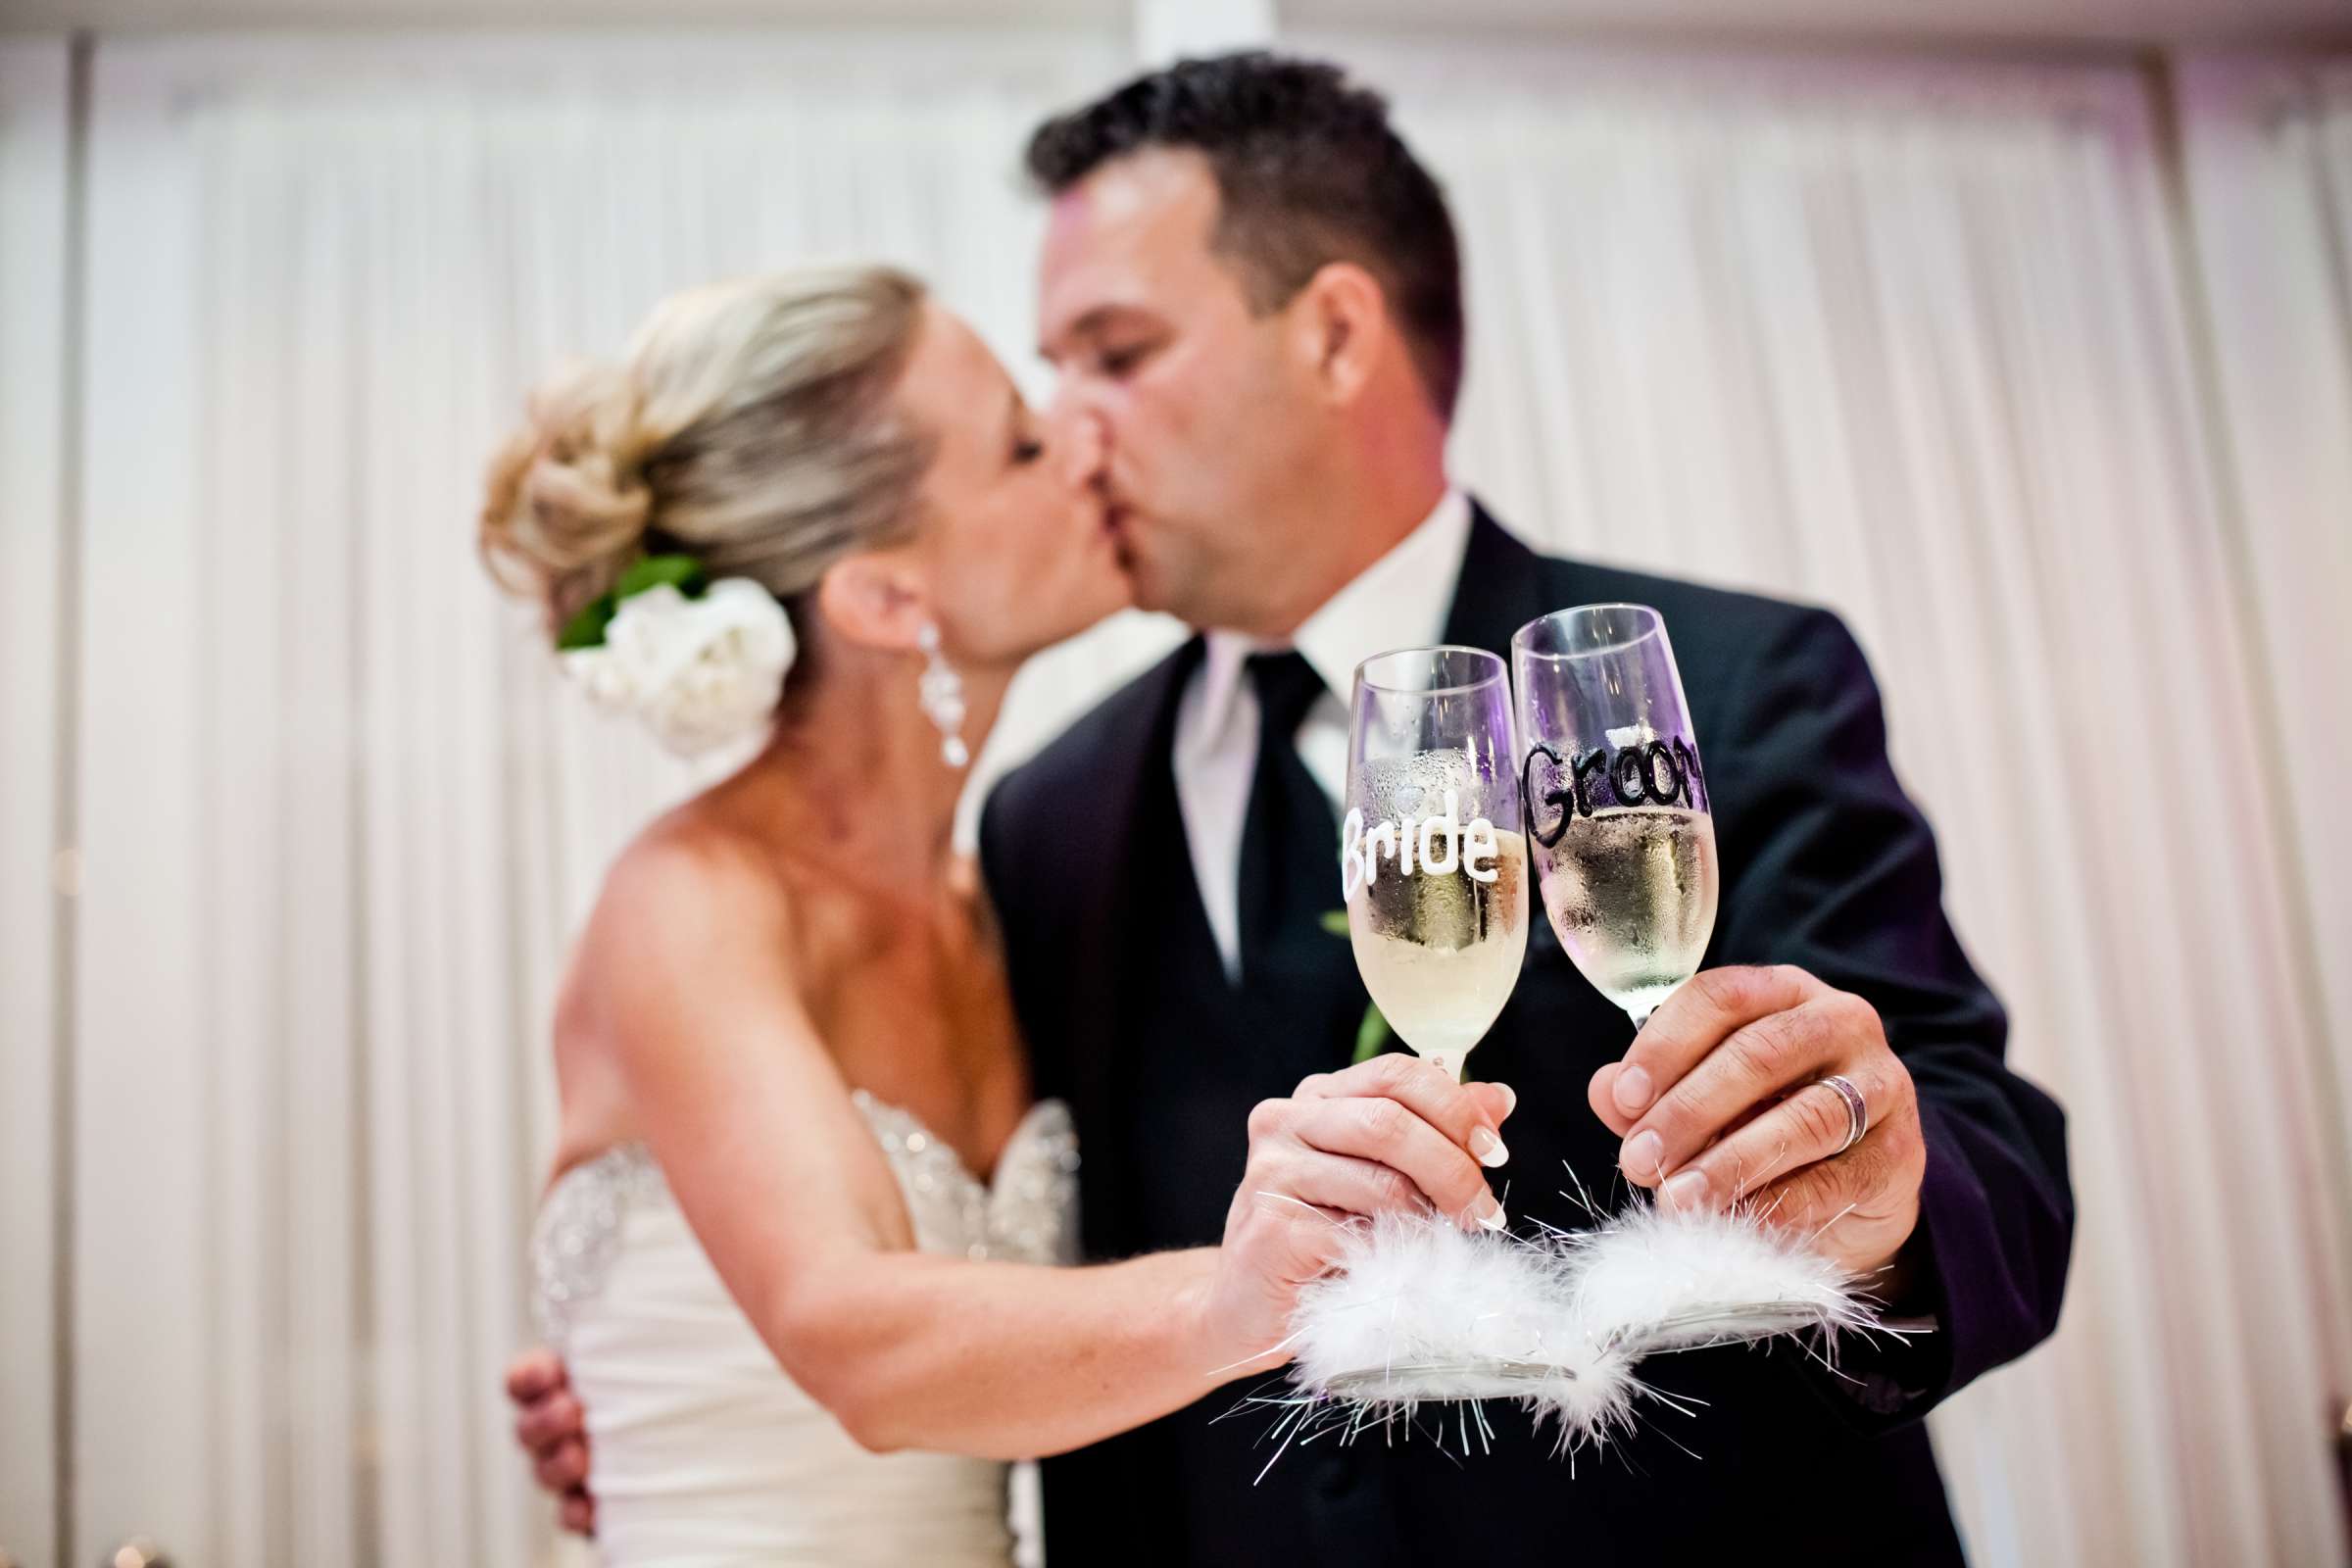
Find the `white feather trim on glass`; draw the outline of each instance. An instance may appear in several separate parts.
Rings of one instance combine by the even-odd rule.
[[[1560,1450],[1570,1453],[1633,1430],[1640,1397],[1674,1402],[1634,1376],[1637,1362],[1650,1354],[1818,1329],[1833,1348],[1837,1334],[1886,1329],[1854,1281],[1799,1237],[1769,1228],[1745,1206],[1723,1212],[1670,1210],[1639,1200],[1588,1231],[1547,1231],[1538,1238],[1467,1233],[1442,1219],[1394,1216],[1348,1223],[1346,1248],[1332,1274],[1305,1290],[1292,1320],[1292,1396],[1257,1401],[1279,1407],[1282,1445],[1338,1428],[1347,1436],[1412,1417],[1423,1404],[1458,1401],[1462,1448],[1492,1436],[1475,1401],[1507,1397],[1557,1423]]]

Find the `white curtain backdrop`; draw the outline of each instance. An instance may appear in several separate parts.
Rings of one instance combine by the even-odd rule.
[[[1473,341],[1456,468],[1526,533],[1557,549],[1829,603],[1849,617],[1887,690],[1896,764],[1938,827],[1956,923],[2014,1012],[2013,1061],[2067,1104],[2082,1217],[2065,1321],[2054,1344],[1958,1398],[1934,1424],[1976,1560],[1985,1563],[2319,1563],[2344,1560],[2329,1397],[2352,1388],[2352,1302],[2331,1148],[2344,1126],[2316,1081],[2326,1027],[2305,984],[2312,914],[2261,767],[2275,737],[2235,579],[2229,505],[2202,413],[2192,327],[2145,76],[2122,70],[1915,69],[1879,62],[1656,61],[1313,38],[1396,92],[1407,132],[1448,181],[1466,236]],[[2278,570],[2319,555],[2336,563],[2332,624],[2310,618],[2294,645],[2334,662],[2301,689],[2342,716],[2345,490],[2322,500],[2269,518]],[[2302,131],[2295,179],[2352,190],[2343,118]],[[2339,476],[2352,434],[2340,399],[2304,427]],[[2281,307],[2280,329],[2344,336],[2343,315]],[[2265,213],[2240,243],[2267,250],[2304,237]]]
[[[52,1132],[57,992],[51,855],[57,833],[59,567],[64,291],[68,148],[67,49],[62,39],[0,42],[0,1546],[29,1565],[54,1558],[53,1250],[55,1204]]]
[[[494,600],[471,548],[480,467],[533,381],[564,354],[613,351],[653,301],[675,286],[825,253],[892,257],[935,279],[1009,355],[1026,361],[1037,209],[1017,186],[1018,138],[1039,114],[1105,80],[1112,63],[1092,38],[1004,36],[809,41],[110,45],[100,71],[93,178],[89,549],[83,1001],[82,1401],[78,1561],[144,1528],[192,1564],[520,1562],[547,1534],[509,1438],[498,1369],[526,1341],[521,1248],[550,1141],[544,1037],[558,966],[612,852],[690,777],[557,687],[524,612]],[[136,1295],[88,1287],[160,1272],[185,1292],[166,1324]]]
[[[2352,57],[2317,62],[2220,56],[2191,59],[2180,73],[2180,111],[2195,246],[2210,311],[2222,443],[2236,490],[2238,550],[2260,670],[2268,680],[2264,710],[2275,765],[2265,777],[2292,847],[2287,869],[2311,915],[2301,977],[2333,1050],[2319,1061],[2336,1159],[2334,1192],[2352,1194],[2352,816],[2339,808],[2343,783],[2352,773],[2352,648],[2344,613],[2352,602]]]
[[[664,290],[818,252],[885,256],[919,269],[1025,367],[1037,215],[1013,175],[1022,132],[1125,69],[1115,38],[997,32],[882,38],[154,40],[101,49],[91,153],[81,581],[75,1312],[76,1562],[147,1530],[188,1564],[520,1562],[548,1549],[495,1387],[500,1362],[525,1337],[520,1253],[551,1127],[543,1035],[563,950],[616,845],[694,777],[584,711],[476,568],[469,528],[481,460],[559,354],[611,349]],[[2083,1225],[2059,1342],[1954,1401],[1936,1430],[1980,1562],[2340,1562],[2328,1402],[2352,1391],[2342,1140],[2348,912],[2304,847],[2346,847],[2324,792],[2342,757],[2343,454],[2317,409],[2287,442],[2267,367],[2293,348],[2308,383],[2346,403],[2346,102],[2222,147],[2259,170],[2280,255],[2229,275],[2279,315],[2234,366],[2213,236],[2177,233],[2146,77],[2117,70],[1787,66],[1311,38],[1397,90],[1407,130],[1449,181],[1467,236],[1474,344],[1456,471],[1546,546],[1829,602],[1849,616],[1888,690],[1897,763],[1939,826],[1960,929],[2014,1009],[2014,1059],[2069,1105]],[[981,772],[1028,747],[1172,635],[1135,616],[1040,662]],[[2286,783],[2251,760],[2330,692],[2337,702]],[[16,368],[23,283],[0,272],[0,356]],[[0,795],[0,853],[24,854],[31,808]],[[35,688],[0,641],[0,706]]]

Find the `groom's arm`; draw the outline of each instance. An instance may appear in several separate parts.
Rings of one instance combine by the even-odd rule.
[[[2007,1015],[1966,956],[1944,911],[1938,851],[1928,823],[1900,787],[1887,757],[1882,699],[1859,647],[1834,614],[1807,611],[1753,663],[1757,679],[1740,710],[1730,747],[1709,747],[1708,761],[1734,809],[1717,817],[1726,864],[1737,869],[1718,923],[1718,951],[1730,961],[1790,964],[1870,1004],[1914,1088],[1925,1154],[1917,1225],[1902,1253],[1904,1307],[1933,1315],[1937,1332],[1917,1341],[1846,1348],[1839,1403],[1874,1425],[1914,1419],[1982,1373],[2025,1353],[2054,1331],[2066,1278],[2075,1216],[2062,1114],[2054,1100],[2006,1067]]]
[[[2074,1221],[2062,1114],[2053,1101],[2005,1066],[2006,1015],[1966,957],[1944,914],[1936,841],[1888,765],[1880,694],[1853,640],[1833,614],[1783,612],[1749,656],[1749,687],[1719,716],[1706,744],[1706,776],[1727,878],[1710,961],[1760,967],[1712,969],[1667,1001],[1626,1055],[1594,1076],[1593,1106],[1627,1142],[1628,1178],[1676,1198],[1672,1179],[1690,1169],[1700,1193],[1737,1193],[1808,1234],[1850,1268],[1879,1269],[1891,1315],[1934,1317],[1934,1334],[1841,1347],[1839,1376],[1814,1375],[1841,1412],[1866,1429],[1911,1421],[1981,1373],[2023,1353],[2051,1333],[2059,1313]],[[1869,1138],[1846,1152],[1847,1111],[1819,1079],[1846,1075],[1871,1102]]]

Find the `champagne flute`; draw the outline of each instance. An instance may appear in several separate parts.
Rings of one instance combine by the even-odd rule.
[[[1397,1037],[1459,1082],[1467,1055],[1491,1026],[1517,983],[1528,935],[1527,867],[1506,665],[1493,654],[1464,647],[1441,647],[1385,654],[1360,663],[1353,676],[1341,884],[1353,953],[1367,989]]]
[[[1582,974],[1641,1027],[1659,1004],[1697,971],[1713,930],[1719,897],[1719,872],[1709,795],[1668,633],[1657,611],[1642,605],[1600,604],[1565,610],[1526,624],[1511,641],[1520,725],[1526,741],[1521,769],[1528,834],[1552,928]]]

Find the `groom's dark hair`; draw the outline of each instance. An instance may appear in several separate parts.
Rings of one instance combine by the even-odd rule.
[[[1251,52],[1189,60],[1137,77],[1096,101],[1043,122],[1027,144],[1026,170],[1047,194],[1059,194],[1109,161],[1150,148],[1193,149],[1204,155],[1219,187],[1220,211],[1212,247],[1236,262],[1252,308],[1261,314],[1284,307],[1330,261],[1360,264],[1379,280],[1401,326],[1425,389],[1441,415],[1450,419],[1462,378],[1464,324],[1457,241],[1442,188],[1391,127],[1386,100],[1328,63]]]

